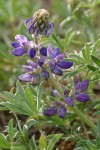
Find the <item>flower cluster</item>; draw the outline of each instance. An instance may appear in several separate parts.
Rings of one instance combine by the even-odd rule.
[[[49,68],[53,74],[61,76],[63,73],[63,69],[67,69],[71,67],[72,67],[73,63],[68,61],[64,60],[65,55],[60,53],[60,49],[58,48],[57,48],[53,50],[51,44],[48,48],[44,47],[39,47],[38,45],[38,51],[36,48],[36,44],[33,43],[35,42],[29,41],[26,39],[27,38],[21,35],[17,35],[15,38],[19,41],[15,42],[13,42],[11,43],[14,48],[15,46],[15,49],[11,52],[16,56],[20,56],[24,54],[28,51],[28,54],[33,61],[31,60],[29,61],[28,59],[28,66],[23,65],[22,67],[25,69],[26,73],[22,75],[19,76],[19,80],[21,80],[25,82],[28,82],[33,83],[33,78],[38,78],[38,82],[39,81],[41,75],[45,80],[48,80],[49,76],[49,73],[46,68]]]
[[[56,101],[52,107],[49,107],[45,108],[43,114],[44,112],[44,115],[51,117],[55,115],[57,115],[61,118],[64,118],[65,117],[67,112],[66,108],[62,103],[57,101],[57,103]]]
[[[89,95],[86,94],[86,90],[88,89],[89,84],[89,80],[87,79],[81,82],[80,83],[78,78],[76,78],[76,79],[73,92],[72,91],[73,95],[70,96],[70,94],[67,88],[64,89],[64,99],[63,104],[59,102],[55,102],[53,107],[49,107],[45,109],[44,108],[44,113],[46,116],[50,116],[50,117],[55,115],[57,114],[60,118],[64,118],[66,115],[66,106],[65,108],[64,103],[72,107],[74,107],[74,102],[75,104],[74,96],[75,98],[75,99],[81,102],[85,102],[89,100],[90,100],[90,99]],[[57,90],[53,89],[53,93],[56,98],[59,98],[60,96],[59,92]]]
[[[27,28],[27,30],[29,34],[33,34],[37,36],[40,34],[41,35],[46,35],[44,36],[48,37],[53,33],[54,29],[54,23],[50,22],[49,19],[49,14],[47,10],[43,9],[39,9],[33,16],[33,17],[27,19],[25,24]]]

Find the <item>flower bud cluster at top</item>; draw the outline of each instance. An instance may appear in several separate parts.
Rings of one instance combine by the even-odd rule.
[[[49,19],[49,15],[48,11],[44,9],[41,9],[37,11],[33,16],[33,17],[27,19],[25,24],[27,28],[28,33],[33,34],[35,34],[37,37],[39,34],[44,35],[47,37],[48,37],[53,33],[54,29],[54,23],[50,22]]]

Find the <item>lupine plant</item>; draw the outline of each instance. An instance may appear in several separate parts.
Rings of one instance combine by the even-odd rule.
[[[60,47],[56,47],[52,43],[44,44],[44,38],[48,38],[51,36],[55,37],[54,32],[54,23],[50,21],[49,13],[46,9],[40,9],[25,21],[26,30],[30,35],[30,39],[23,35],[17,34],[15,37],[15,41],[11,42],[12,48],[13,46],[12,55],[20,58],[26,55],[27,59],[27,63],[22,65],[24,73],[19,75],[16,84],[16,89],[12,88],[10,92],[5,92],[0,95],[1,102],[0,107],[1,110],[9,110],[15,117],[16,121],[10,120],[7,127],[5,131],[7,133],[0,133],[0,149],[23,150],[46,150],[59,149],[56,144],[60,140],[71,141],[75,141],[75,150],[100,150],[100,122],[98,118],[94,122],[94,116],[100,115],[100,101],[93,98],[91,90],[88,90],[94,81],[98,81],[100,78],[100,59],[96,55],[96,51],[97,47],[100,43],[100,38],[92,46],[88,43],[84,46],[80,52],[70,53]],[[57,127],[61,129],[61,133],[45,135],[47,134],[43,131],[45,126],[49,127],[50,126]],[[39,143],[37,144],[35,134],[29,135],[31,127],[33,131],[36,126],[40,132]],[[18,119],[18,115],[23,115],[27,116],[27,119],[23,126],[22,121]],[[93,114],[89,116],[89,111],[95,107],[95,110]],[[55,40],[57,41],[57,36]],[[91,136],[93,137],[91,140]]]

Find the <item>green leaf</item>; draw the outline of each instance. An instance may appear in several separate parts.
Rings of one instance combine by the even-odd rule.
[[[77,148],[73,149],[75,150],[89,150],[87,148],[79,147]]]
[[[18,90],[18,94],[21,94],[19,95],[23,98],[23,102],[24,100],[26,104],[27,103],[29,106],[29,102],[25,94],[25,91],[23,87],[19,81],[18,79],[16,85]]]
[[[96,140],[96,144],[98,149],[100,149],[100,119],[97,125],[97,129],[96,134],[97,135]]]
[[[100,105],[100,100],[98,100],[94,102],[85,109],[84,111],[90,111],[88,110],[95,108],[99,103]]]
[[[36,147],[36,142],[34,137],[33,136],[29,142],[30,148],[30,150],[38,150],[37,145]]]
[[[98,112],[94,112],[93,115],[93,116],[100,115],[100,111],[96,111]]]
[[[90,43],[86,43],[85,47],[82,49],[82,53],[84,58],[89,65],[91,63],[90,52]]]
[[[100,59],[99,59],[93,55],[91,55],[91,59],[92,59],[94,63],[100,67]]]
[[[43,81],[42,81],[39,86],[37,93],[37,108],[38,112],[41,106],[41,102],[43,93]]]
[[[56,143],[62,136],[64,134],[58,134],[54,135],[54,136],[50,142],[49,143],[46,150],[52,150]]]
[[[8,126],[8,130],[9,134],[10,142],[13,142],[13,120],[12,118],[9,122]]]
[[[26,93],[27,98],[29,101],[30,105],[34,111],[35,113],[36,111],[36,102],[32,93],[29,87],[28,86],[25,90],[25,95]]]
[[[8,109],[9,110],[13,110],[11,111],[16,112],[20,114],[29,115],[29,116],[33,114],[32,112],[31,114],[31,112],[20,105],[18,106],[17,104],[17,106],[8,102],[2,102],[1,105],[2,105]]]
[[[94,72],[98,70],[99,69],[91,65],[87,65],[87,66],[90,70],[94,71]]]
[[[4,135],[5,134],[0,133],[0,148],[6,149],[10,149],[10,143],[9,143]]]
[[[68,78],[72,77],[82,71],[87,67],[84,66],[83,68],[83,66],[79,68],[74,71],[71,72],[66,74],[63,78],[63,79],[68,77]]]
[[[76,32],[72,30],[74,29],[70,28],[66,33],[65,38],[65,47],[69,45],[74,36],[75,36]]]
[[[63,49],[63,46],[60,40],[61,39],[58,39],[53,33],[52,36],[53,40],[57,43],[60,48]]]
[[[92,49],[92,55],[95,55],[96,50],[100,43],[100,39],[99,38],[93,46]],[[97,1],[98,1],[99,0],[97,0]]]
[[[45,150],[47,145],[46,137],[42,134],[41,135],[39,141],[39,146],[40,150]]]

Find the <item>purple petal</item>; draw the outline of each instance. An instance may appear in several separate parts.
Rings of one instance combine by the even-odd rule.
[[[50,23],[49,27],[50,27],[48,31],[47,29],[47,35],[46,36],[48,37],[53,34],[54,30],[54,23]]]
[[[87,79],[81,82],[81,91],[86,91],[89,85],[89,80]]]
[[[27,50],[20,47],[19,48],[15,48],[12,52],[15,56],[20,56],[24,55],[27,51]]]
[[[47,33],[47,28],[44,28],[42,32],[41,33],[42,35],[46,35]]]
[[[74,104],[74,99],[71,97],[69,96],[64,99],[67,105],[72,106],[73,108]]]
[[[63,69],[67,69],[71,67],[73,64],[72,62],[67,62],[69,61],[62,60],[61,62],[57,62],[56,65]]]
[[[55,107],[49,107],[43,110],[45,111],[43,112],[44,114],[45,115],[50,117],[55,115],[57,110],[56,109]]]
[[[61,102],[57,101],[54,103],[54,106],[60,107],[64,106],[63,105]]]
[[[56,58],[57,61],[61,60],[66,56],[63,54],[59,54]]]
[[[44,56],[47,56],[47,49],[44,47],[43,46],[40,50],[40,54]]]
[[[32,58],[36,55],[36,49],[32,48],[28,51],[29,56]]]
[[[68,96],[69,93],[67,88],[65,88],[64,91],[64,95],[65,97]]]
[[[22,65],[22,69],[23,68],[28,72],[32,71],[33,69],[33,67],[31,66]]]
[[[57,48],[53,51],[52,58],[54,58],[60,54],[60,50],[61,49]]]
[[[27,62],[32,68],[37,68],[37,64],[34,62],[28,59]]]
[[[31,80],[31,84],[35,86],[38,84],[39,84],[40,80],[40,74],[33,75],[33,78]]]
[[[42,66],[44,62],[40,61],[38,61],[38,65],[41,67]]]
[[[89,84],[89,80],[87,79],[83,81],[76,84],[74,88],[76,93],[80,92],[88,90],[87,89]]]
[[[79,82],[79,77],[77,75],[74,80],[74,86],[76,86]]]
[[[40,29],[38,28],[40,27],[36,28],[35,33],[36,36],[40,35],[39,34]]]
[[[49,72],[45,69],[43,69],[42,73],[42,77],[46,80],[48,80],[49,76]]]
[[[33,77],[33,75],[26,73],[21,75],[17,78],[20,80],[24,82],[30,82]]]
[[[87,94],[81,93],[80,93],[76,95],[76,99],[81,102],[85,102],[89,100],[90,100],[90,98]]]
[[[20,47],[20,43],[18,42],[11,42],[11,45],[15,48],[16,48]]]
[[[51,70],[54,74],[62,76],[63,73],[61,69],[60,69],[55,65],[50,65],[50,68]]]
[[[27,42],[27,38],[25,36],[21,35],[17,35],[16,34],[15,39],[21,44],[25,42],[26,43]]]
[[[66,113],[67,111],[65,106],[62,106],[62,107],[58,109],[57,114],[60,118],[64,118],[66,115]]]
[[[52,45],[50,44],[47,50],[47,56],[51,57],[49,56],[51,56],[53,52],[52,47]]]
[[[33,34],[33,30],[34,32],[33,28],[34,28],[33,24],[29,26],[27,31],[29,32],[27,33]]]
[[[30,21],[31,20],[34,18],[28,18],[25,23],[26,27],[27,25]]]
[[[61,96],[60,95],[58,91],[54,89],[53,91],[53,95],[57,97]]]

